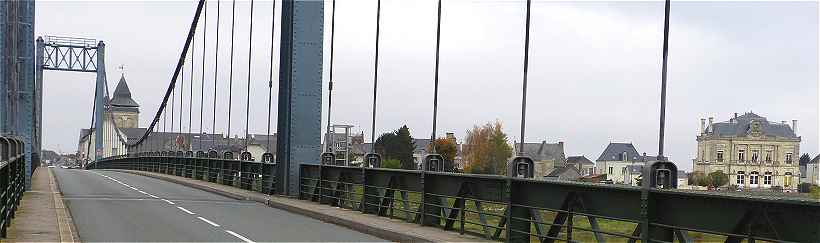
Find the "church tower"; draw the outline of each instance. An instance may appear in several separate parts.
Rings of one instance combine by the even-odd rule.
[[[123,75],[119,81],[117,86],[110,101],[110,104],[117,127],[122,128],[137,128],[139,124],[139,104],[132,99],[130,90]]]

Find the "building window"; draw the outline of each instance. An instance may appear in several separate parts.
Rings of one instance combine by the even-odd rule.
[[[745,161],[745,150],[739,150],[738,153],[738,161],[741,162]]]
[[[772,152],[771,150],[767,150],[766,153],[765,161],[770,163],[772,160]]]
[[[741,186],[745,184],[745,172],[743,171],[737,171],[736,174],[736,184],[741,185]]]
[[[785,157],[785,161],[787,164],[791,164],[792,162],[792,153],[790,152],[788,153],[786,153]]]
[[[717,154],[716,158],[717,162],[723,162],[724,155],[724,151],[720,150],[716,152],[718,153]]]
[[[588,168],[587,175],[591,175],[594,174],[593,168]]]
[[[753,185],[758,185],[758,177],[759,173],[755,171],[752,171],[750,174],[750,178],[749,178],[750,183],[748,184]]]
[[[772,183],[772,173],[770,172],[765,172],[764,177],[763,185],[771,185]]]
[[[785,174],[784,183],[784,187],[788,188],[789,187],[791,186],[792,178],[792,173],[790,172],[786,172]]]
[[[613,167],[609,167],[608,170],[608,174],[613,174],[614,168]]]
[[[758,162],[759,152],[758,150],[752,150],[752,156],[751,158],[752,162]]]

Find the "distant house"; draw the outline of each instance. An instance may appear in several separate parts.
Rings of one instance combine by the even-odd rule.
[[[584,156],[571,156],[567,157],[566,166],[572,166],[576,168],[582,176],[586,176],[595,174],[595,164]]]
[[[685,171],[681,170],[678,170],[677,175],[677,185],[679,189],[688,189],[688,175]]]
[[[577,168],[573,166],[568,165],[561,167],[557,168],[551,171],[548,175],[544,176],[544,179],[549,180],[558,180],[575,181],[582,177]]]
[[[801,183],[808,183],[818,185],[820,185],[820,154],[814,158],[814,159],[807,163],[805,167],[805,172],[801,167],[801,175],[802,179]]]
[[[534,178],[542,178],[548,175],[557,168],[565,167],[566,163],[566,157],[564,151],[564,142],[552,143],[547,143],[545,140],[540,143],[524,143],[523,153],[534,161],[535,165]],[[519,151],[519,144],[515,144],[515,151]]]
[[[596,161],[596,170],[598,174],[605,174],[607,179],[620,184],[631,184],[632,179],[631,172],[627,166],[636,165],[644,165],[644,156],[640,155],[632,143],[610,143],[601,154]]]

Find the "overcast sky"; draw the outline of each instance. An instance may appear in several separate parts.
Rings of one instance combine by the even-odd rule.
[[[667,155],[683,169],[691,170],[700,118],[715,117],[716,121],[726,121],[735,113],[752,111],[773,121],[799,119],[798,132],[802,139],[801,153],[818,153],[818,2],[673,2],[671,12],[667,120]],[[526,141],[564,142],[567,155],[584,155],[594,161],[609,142],[632,142],[640,152],[657,154],[663,7],[663,2],[577,2],[533,1],[527,126]],[[441,49],[439,134],[454,131],[460,140],[471,126],[501,119],[511,140],[519,137],[524,25],[524,1],[445,0],[443,6]],[[181,50],[195,7],[195,2],[48,2],[37,2],[36,34],[95,38],[105,41],[109,85],[112,91],[122,73],[115,67],[123,65],[134,99],[142,105],[141,126],[150,122]],[[429,138],[431,129],[436,8],[435,1],[382,0],[382,12],[377,134],[408,124],[414,137]],[[333,123],[355,125],[354,130],[366,133],[369,142],[375,32],[375,0],[338,0],[337,5]],[[44,80],[44,148],[70,152],[77,150],[78,129],[89,127],[94,83],[94,74],[46,72]],[[271,2],[255,2],[251,85],[251,133],[265,133],[271,38]],[[247,88],[249,1],[237,2],[233,89],[232,134],[244,134],[245,93]],[[217,132],[226,131],[229,70],[230,32],[230,1],[221,5]],[[215,4],[209,3],[205,90],[205,131],[211,131],[213,93]],[[194,111],[200,107],[202,33],[201,24],[195,48]],[[189,109],[190,68],[186,66],[184,110]],[[329,61],[330,3],[326,7],[326,57]],[[199,131],[199,112],[194,112],[192,131]],[[279,41],[278,3],[274,44]],[[278,44],[274,45],[274,68],[278,68]],[[183,129],[187,131],[189,117],[185,115]]]

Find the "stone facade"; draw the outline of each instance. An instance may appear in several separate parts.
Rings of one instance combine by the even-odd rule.
[[[694,171],[707,174],[717,171],[721,171],[728,174],[730,183],[744,189],[765,189],[773,187],[781,187],[785,190],[796,190],[800,179],[798,164],[801,138],[796,135],[795,129],[797,121],[793,120],[791,126],[785,122],[770,122],[765,118],[750,112],[739,116],[735,114],[733,118],[725,122],[713,123],[714,118],[709,118],[708,126],[705,119],[701,119],[701,130],[697,138],[697,155],[693,162]]]

